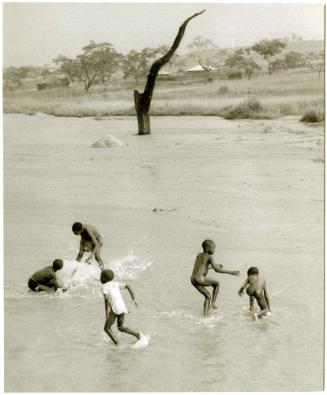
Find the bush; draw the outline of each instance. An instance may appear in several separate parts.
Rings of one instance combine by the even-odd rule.
[[[262,114],[263,108],[261,104],[258,100],[254,99],[249,99],[249,100],[236,106],[231,107],[226,109],[225,119],[255,119],[270,118]]]
[[[218,91],[218,95],[222,95],[228,93],[229,91],[228,87],[227,86],[223,86],[221,87],[220,87]]]
[[[323,121],[324,119],[324,114],[318,113],[314,110],[309,110],[304,114],[300,120],[301,122],[312,123],[318,123]]]
[[[229,80],[234,79],[242,79],[242,72],[232,72],[234,73],[230,73],[229,72],[228,77]]]

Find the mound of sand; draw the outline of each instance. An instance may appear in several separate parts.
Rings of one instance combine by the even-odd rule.
[[[95,142],[91,147],[94,148],[108,148],[120,146],[124,146],[124,143],[117,138],[109,134],[108,134]]]

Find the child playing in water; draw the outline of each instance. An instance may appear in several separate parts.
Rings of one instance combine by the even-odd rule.
[[[104,265],[100,255],[101,248],[103,244],[102,238],[94,226],[88,224],[84,224],[77,222],[72,225],[72,230],[75,235],[80,235],[81,237],[80,245],[80,249],[76,259],[79,263],[83,256],[85,251],[90,251],[91,253],[89,257],[86,260],[87,263],[91,263],[92,258],[94,257],[98,263],[101,270],[104,270]]]
[[[120,283],[115,281],[112,281],[114,277],[114,271],[107,269],[102,271],[100,276],[100,280],[103,285],[102,289],[104,297],[105,305],[106,322],[105,323],[104,330],[116,345],[119,343],[116,337],[111,328],[117,318],[117,326],[119,331],[127,333],[134,336],[139,340],[145,337],[142,333],[138,333],[124,326],[124,322],[125,314],[128,312],[121,294],[120,289],[127,289],[129,292],[131,297],[134,304],[137,305],[137,303],[133,292],[129,285]]]
[[[44,268],[34,273],[30,278],[28,282],[28,286],[32,291],[36,292],[45,291],[49,292],[52,291],[56,291],[59,287],[56,276],[55,272],[63,268],[63,261],[59,259],[53,260],[53,265]]]
[[[204,295],[205,299],[204,304],[204,316],[208,315],[209,308],[218,309],[215,303],[218,295],[219,289],[219,282],[211,278],[207,277],[208,270],[212,268],[218,273],[222,273],[234,275],[238,276],[241,273],[238,271],[230,271],[222,269],[222,265],[216,265],[212,256],[215,250],[215,243],[210,240],[205,240],[202,244],[203,252],[198,254],[196,258],[191,279],[192,284],[200,293]],[[206,287],[211,286],[213,287],[212,297]]]
[[[250,267],[247,272],[248,277],[243,285],[238,292],[239,296],[242,296],[245,289],[249,296],[250,306],[250,310],[253,314],[255,320],[265,315],[270,315],[270,302],[269,297],[267,291],[265,278],[259,277],[259,270],[255,267]],[[254,299],[256,300],[260,308],[260,312],[255,314],[254,309]]]

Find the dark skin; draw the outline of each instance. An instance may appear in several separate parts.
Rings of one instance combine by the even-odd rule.
[[[124,332],[131,335],[135,336],[139,341],[140,337],[140,334],[130,329],[124,325],[125,314],[116,315],[112,310],[110,303],[109,296],[105,294],[104,296],[105,306],[106,320],[104,330],[108,335],[114,343],[116,345],[118,345],[118,340],[111,328],[117,319],[117,327],[120,332]],[[135,298],[134,294],[130,286],[126,284],[120,286],[127,289],[131,296],[133,302],[137,307],[137,302]]]
[[[48,266],[34,273],[30,278],[38,284],[34,291],[40,292],[41,291],[48,291],[46,292],[56,291],[59,287],[56,276],[55,271],[52,266]]]
[[[231,271],[222,269],[222,265],[217,265],[214,261],[213,256],[215,249],[215,244],[213,243],[209,245],[204,247],[204,251],[198,254],[196,258],[191,278],[192,285],[205,297],[204,308],[204,315],[207,316],[210,308],[216,309],[217,307],[215,303],[218,295],[219,289],[219,282],[214,279],[207,277],[208,270],[212,268],[215,272],[229,274],[238,276],[241,273],[238,271]],[[211,286],[213,287],[212,297],[206,287]]]
[[[98,263],[102,271],[104,266],[100,253],[102,245],[101,237],[95,227],[91,225],[87,224],[83,224],[83,228],[79,231],[72,231],[76,235],[81,235],[81,240],[79,252],[76,259],[79,263],[83,256],[85,251],[88,250],[92,253],[90,255],[86,261],[87,263],[91,263],[92,258],[94,257]]]
[[[254,317],[256,318],[260,318],[265,315],[270,311],[270,301],[269,296],[267,290],[266,283],[265,279],[256,274],[252,275],[249,275],[243,285],[238,292],[241,297],[246,289],[248,296],[249,294],[250,310],[252,312],[254,312],[254,301],[256,300],[261,311]]]

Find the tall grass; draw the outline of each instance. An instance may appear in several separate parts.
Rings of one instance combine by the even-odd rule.
[[[317,73],[292,72],[276,73],[271,76],[261,75],[251,80],[215,80],[211,82],[201,78],[172,81],[157,81],[150,110],[152,115],[211,115],[226,116],[226,108],[230,108],[255,99],[259,101],[262,107],[261,111],[257,113],[259,118],[264,114],[269,117],[275,117],[285,115],[303,115],[307,109],[315,108],[324,109],[324,89],[323,76],[319,79]],[[3,101],[4,107],[4,112],[19,113],[34,113],[38,111],[53,115],[82,117],[87,116],[135,115],[133,97],[134,83],[129,81],[113,82],[109,85],[92,87],[89,93],[85,92],[81,86],[74,86],[69,88],[51,89],[44,91],[35,91],[5,92]],[[138,86],[140,92],[144,84],[144,80]],[[250,115],[255,116],[255,112]]]

